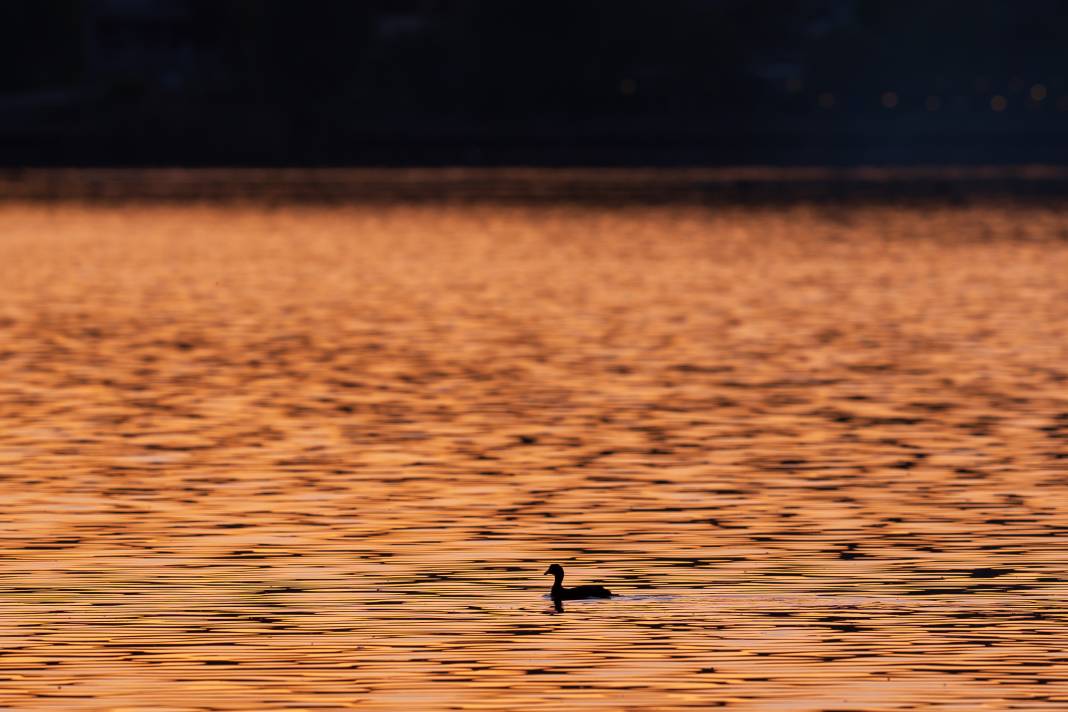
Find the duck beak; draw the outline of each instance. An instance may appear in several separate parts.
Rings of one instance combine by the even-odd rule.
[[[547,575],[547,574],[551,573],[551,568],[548,568],[543,574],[543,575]]]

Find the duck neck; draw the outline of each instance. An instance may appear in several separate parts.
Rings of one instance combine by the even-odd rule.
[[[564,573],[562,571],[554,573],[554,581],[553,588],[554,590],[563,588],[562,584],[564,576]]]

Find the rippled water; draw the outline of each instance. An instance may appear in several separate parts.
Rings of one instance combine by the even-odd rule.
[[[1068,530],[1068,220],[1057,212],[1010,207],[639,208],[460,206],[323,207],[102,207],[0,206],[0,706],[24,709],[643,709],[845,710],[1062,708],[1068,705],[1068,553],[1063,540]],[[543,570],[553,561],[566,565],[569,583],[604,583],[620,596],[552,607]]]

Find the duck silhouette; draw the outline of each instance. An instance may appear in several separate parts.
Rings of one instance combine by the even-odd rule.
[[[553,574],[555,579],[550,594],[554,601],[587,599],[592,598],[610,598],[613,594],[603,586],[597,585],[585,585],[568,588],[563,586],[564,570],[559,564],[551,564],[544,574]]]

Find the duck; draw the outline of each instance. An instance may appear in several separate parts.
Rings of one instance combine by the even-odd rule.
[[[545,575],[552,574],[555,579],[550,594],[554,601],[586,599],[591,598],[609,598],[613,595],[605,586],[595,585],[585,585],[568,588],[563,586],[564,571],[562,566],[554,563],[544,573]]]

